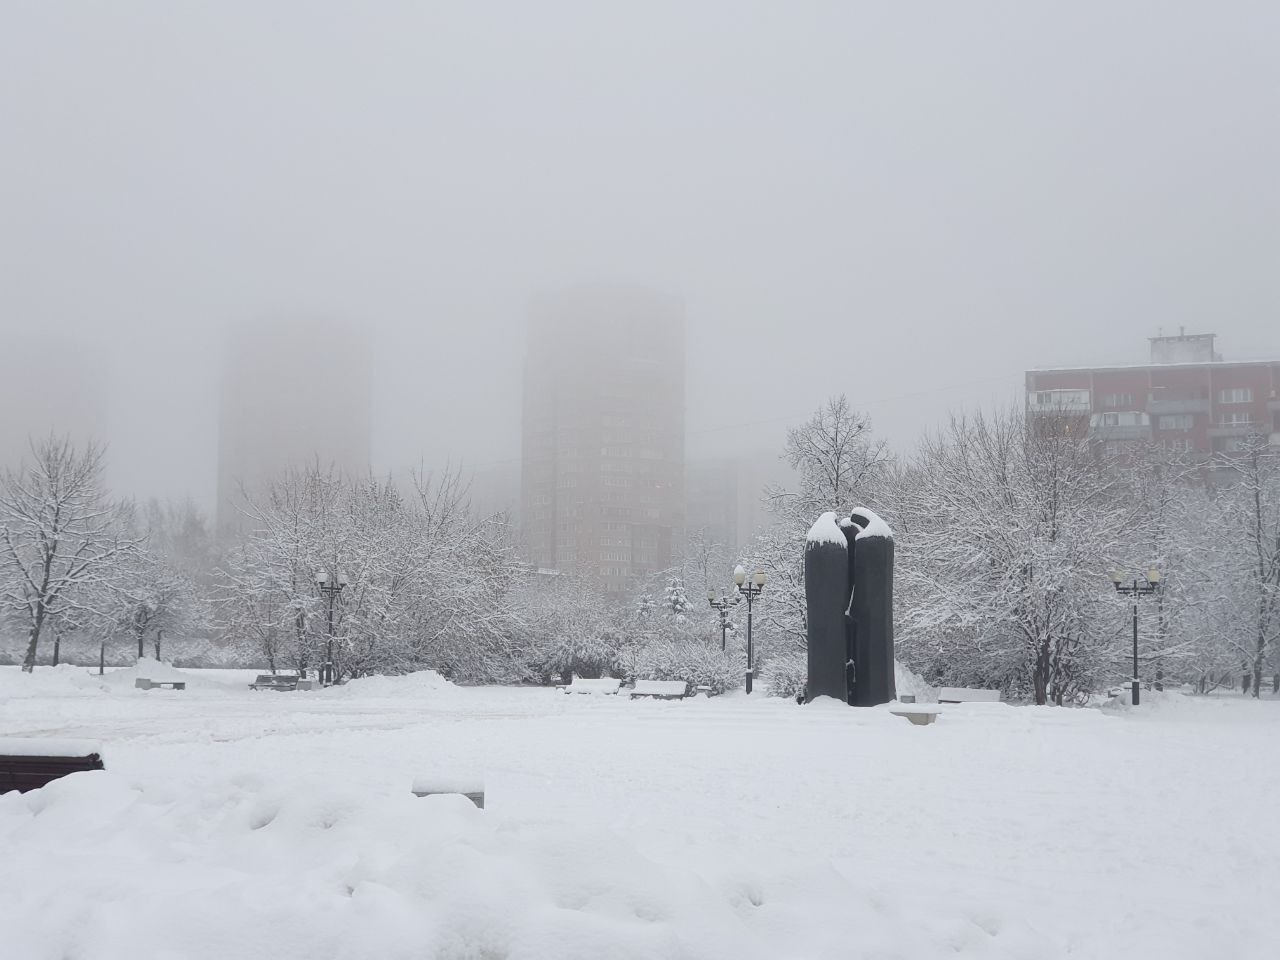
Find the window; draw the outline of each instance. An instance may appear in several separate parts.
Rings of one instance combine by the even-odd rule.
[[[1187,430],[1192,429],[1194,422],[1194,416],[1190,414],[1180,414],[1176,415],[1167,415],[1158,417],[1158,427],[1162,430]]]
[[[1251,413],[1247,412],[1235,412],[1223,414],[1220,423],[1224,426],[1249,426],[1252,422]]]
[[[1130,410],[1135,407],[1134,394],[1111,394],[1103,396],[1102,406],[1107,409],[1115,409]]]
[[[1251,388],[1232,388],[1219,391],[1218,397],[1219,403],[1245,403],[1252,402],[1252,392]]]
[[[1190,440],[1186,438],[1177,438],[1163,441],[1163,447],[1167,452],[1175,454],[1183,454],[1191,452],[1192,449]]]
[[[1119,414],[1115,413],[1103,413],[1100,422],[1102,426],[1118,426],[1120,421]]]

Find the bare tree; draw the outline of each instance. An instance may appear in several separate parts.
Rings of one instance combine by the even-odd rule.
[[[29,632],[22,670],[33,671],[42,633],[51,619],[80,604],[79,592],[109,578],[123,556],[135,551],[138,541],[123,534],[122,508],[108,500],[102,485],[104,448],[91,444],[80,450],[65,438],[52,437],[32,446],[32,458],[0,482],[0,569],[5,574],[0,584],[0,602],[20,617]]]

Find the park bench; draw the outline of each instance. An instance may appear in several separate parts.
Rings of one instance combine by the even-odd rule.
[[[312,682],[294,675],[276,674],[266,674],[258,676],[254,682],[249,685],[250,689],[257,690],[278,690],[283,691],[308,690],[312,689]]]
[[[608,678],[592,679],[574,678],[571,683],[560,688],[565,694],[580,694],[613,695],[618,694],[622,681],[618,679]]]
[[[904,717],[913,725],[928,725],[933,723],[942,711],[939,707],[932,705],[921,705],[913,703],[903,703],[902,705],[891,707],[889,711],[892,715]]]
[[[77,772],[104,769],[98,745],[95,741],[36,739],[0,739],[0,794],[14,790],[25,792],[41,788],[53,780]]]
[[[484,783],[473,780],[464,780],[436,777],[419,777],[412,783],[411,790],[416,798],[439,795],[460,795],[471,801],[478,808],[483,810],[485,805]]]
[[[955,704],[975,702],[996,703],[1001,702],[1001,694],[999,690],[994,689],[942,687],[938,692],[938,703]]]
[[[668,700],[685,698],[689,693],[689,683],[685,681],[637,680],[629,692],[631,699],[643,697]]]
[[[156,688],[168,688],[176,690],[185,690],[186,685],[185,681],[157,681],[144,678],[135,678],[135,687],[141,689],[146,690]]]

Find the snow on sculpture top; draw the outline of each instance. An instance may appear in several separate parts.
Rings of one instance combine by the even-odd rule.
[[[834,544],[847,549],[847,541],[839,526],[834,512],[825,512],[817,519],[807,534],[807,548],[822,544]]]
[[[873,537],[881,537],[893,540],[893,532],[886,522],[872,511],[866,508],[859,507],[851,510],[851,516],[864,521],[862,528],[855,536],[855,540]]]

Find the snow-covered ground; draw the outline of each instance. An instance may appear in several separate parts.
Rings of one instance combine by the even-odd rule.
[[[566,696],[544,689],[456,688],[429,674],[357,681],[338,689],[300,693],[249,692],[251,672],[193,671],[186,691],[134,690],[131,670],[100,679],[68,666],[27,676],[0,667],[0,735],[101,740],[108,770],[75,775],[32,793],[0,796],[0,956],[24,960],[186,958],[299,960],[423,958],[676,958],[1011,957],[1262,958],[1280,954],[1273,913],[1280,872],[1276,798],[1280,793],[1280,701],[1152,695],[1140,708],[1110,711],[975,705],[948,708],[932,726],[914,726],[883,711],[740,696],[669,703]],[[420,775],[485,782],[484,812],[458,797],[414,798],[408,788]]]

